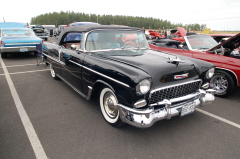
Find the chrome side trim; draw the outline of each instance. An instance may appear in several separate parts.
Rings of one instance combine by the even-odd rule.
[[[43,55],[51,59],[56,62],[61,63],[59,64],[65,65],[65,63],[56,58],[55,58],[44,53],[42,53]]]
[[[88,95],[87,96],[85,95],[77,89],[77,88],[72,85],[66,80],[62,77],[57,74],[55,75],[57,76],[68,85],[75,91],[83,97],[88,100],[90,99],[92,92],[92,87],[88,86],[89,90],[88,91]]]
[[[42,44],[40,43],[5,43],[5,45],[24,45],[29,44],[27,45],[32,44]],[[23,47],[25,46],[20,46]],[[30,47],[30,46],[29,45],[29,47]]]
[[[87,100],[89,100],[91,96],[92,92],[92,87],[90,86],[87,87],[89,88],[88,95],[86,97]]]
[[[236,74],[232,71],[228,69],[220,67],[216,67],[216,68],[225,70],[229,71],[235,75],[233,76],[235,76],[237,81],[237,85],[240,86],[238,82],[238,78]]]
[[[12,49],[17,48],[36,48],[36,46],[17,46],[15,47],[1,47],[1,49],[5,49],[12,48],[10,49],[14,48]]]
[[[68,60],[71,62],[81,67],[86,69],[99,75],[106,78],[118,83],[124,86],[129,87],[130,87],[130,86],[124,83],[110,77],[96,71],[82,65],[75,62],[71,60]]]

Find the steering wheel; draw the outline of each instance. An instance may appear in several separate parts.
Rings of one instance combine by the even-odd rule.
[[[123,42],[123,46],[127,46],[127,43],[125,43],[129,41],[133,42],[133,40],[131,39],[129,40],[127,40]]]
[[[135,43],[135,47],[137,44],[138,39],[129,39],[131,40],[127,40],[123,42],[123,47],[127,46],[129,47],[131,47],[126,44],[128,43],[125,43],[131,41],[131,43]]]
[[[223,46],[221,46],[221,51],[222,52],[218,53],[216,48],[214,51],[216,52],[214,53],[220,55],[224,56],[225,52],[225,50]]]

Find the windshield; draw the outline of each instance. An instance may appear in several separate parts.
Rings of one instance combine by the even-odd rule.
[[[143,49],[147,49],[149,48],[145,35],[142,31],[126,30],[96,30],[98,31],[93,31],[89,33],[86,40],[86,44],[85,46],[86,50],[91,51],[97,51],[102,50],[100,51],[107,50],[126,50]]]
[[[28,30],[14,29],[5,29],[3,30],[2,31],[2,35],[3,37],[12,36],[36,36],[34,32],[32,31],[34,30]]]
[[[210,36],[208,35],[193,35],[191,36],[186,36],[185,39],[188,44],[190,44],[190,47],[188,48],[192,48],[192,50],[210,49],[216,46],[217,45],[219,44]]]

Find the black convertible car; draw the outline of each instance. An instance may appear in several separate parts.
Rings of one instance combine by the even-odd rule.
[[[43,42],[43,54],[46,64],[50,65],[51,75],[54,79],[60,79],[66,83],[82,96],[89,100],[94,92],[99,94],[99,103],[104,119],[111,125],[117,127],[124,125],[126,123],[141,128],[146,128],[151,126],[157,121],[164,119],[171,119],[171,117],[178,115],[184,116],[194,111],[196,107],[204,104],[213,102],[215,98],[213,94],[215,91],[209,88],[209,81],[214,73],[214,65],[210,63],[195,59],[161,52],[154,51],[150,49],[144,33],[140,28],[121,26],[95,25],[83,25],[66,28],[60,33],[57,43]]]

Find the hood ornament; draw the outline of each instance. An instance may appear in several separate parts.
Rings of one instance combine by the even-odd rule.
[[[169,59],[168,63],[172,63],[178,65],[179,63],[183,63],[185,62],[178,57],[176,55],[175,58],[173,58],[167,57],[168,61]]]

